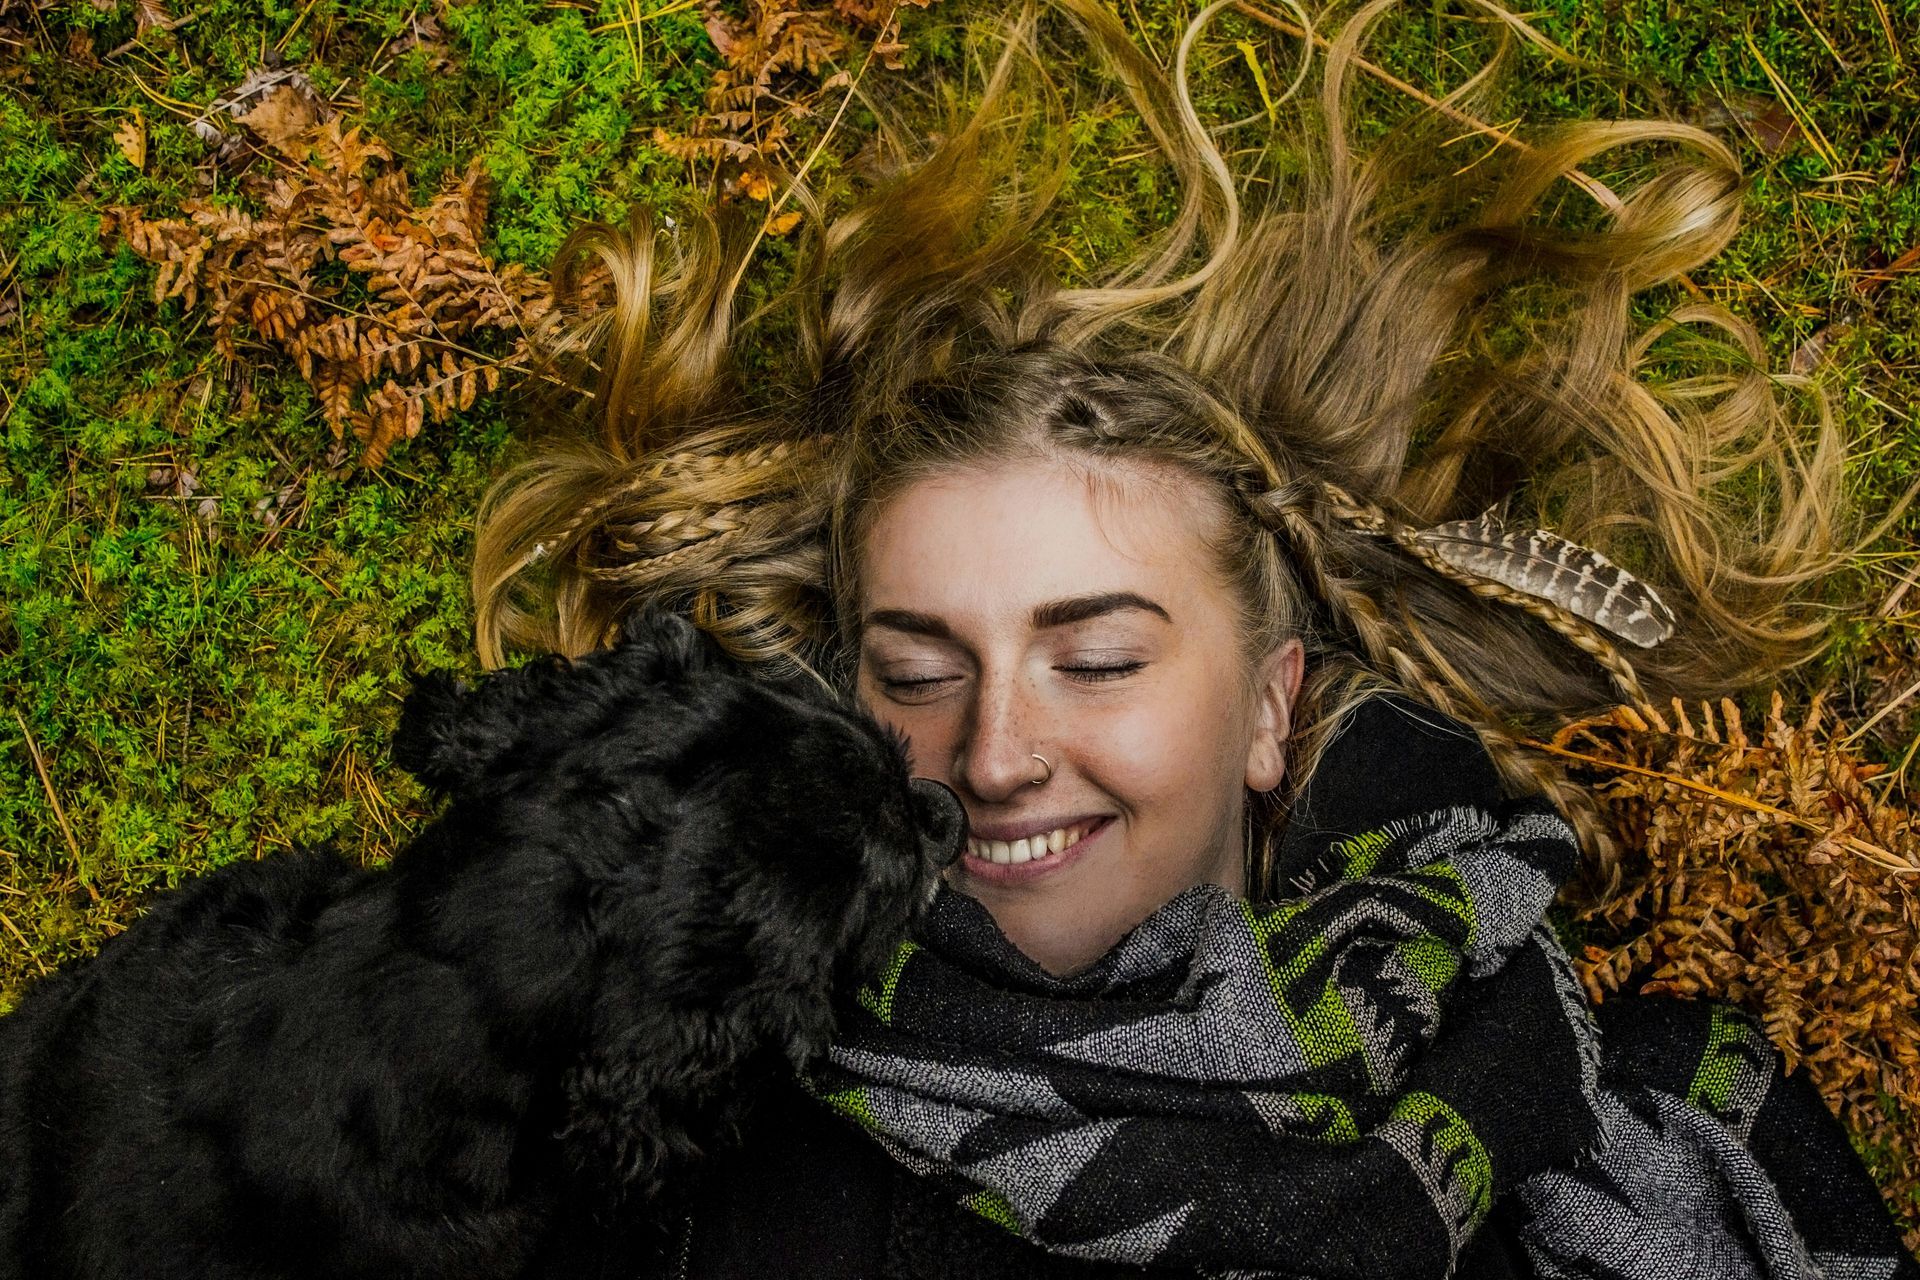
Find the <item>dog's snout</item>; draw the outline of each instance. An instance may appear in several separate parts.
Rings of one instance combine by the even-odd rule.
[[[932,779],[916,778],[911,782],[922,843],[931,861],[943,868],[954,863],[964,853],[967,822],[964,807],[956,794],[946,785]]]

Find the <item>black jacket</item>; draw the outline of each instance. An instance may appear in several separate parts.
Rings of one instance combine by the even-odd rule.
[[[745,1144],[682,1190],[676,1207],[658,1227],[636,1221],[574,1224],[561,1231],[565,1241],[541,1267],[543,1276],[617,1280],[761,1280],[774,1275],[814,1280],[1102,1280],[1106,1278],[1191,1277],[1193,1272],[1080,1261],[1049,1255],[979,1217],[908,1172],[857,1127],[789,1085],[762,1099]],[[1499,1209],[1462,1258],[1457,1274],[1464,1280],[1515,1280],[1533,1275],[1513,1238],[1508,1216]]]

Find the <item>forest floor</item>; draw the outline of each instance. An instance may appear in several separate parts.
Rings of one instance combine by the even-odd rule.
[[[488,311],[481,287],[451,301],[424,374],[342,326],[397,303],[319,247],[384,243],[353,219],[440,200],[435,234],[524,303],[569,228],[713,189],[748,206],[773,194],[758,161],[794,166],[829,129],[853,76],[925,119],[934,83],[964,67],[964,31],[993,13],[969,0],[885,12],[844,0],[0,0],[0,984],[0,1012],[38,977],[125,927],[150,893],[227,862],[327,839],[371,865],[391,856],[431,816],[425,795],[385,760],[407,666],[476,672],[468,569],[474,515],[487,482],[527,450],[514,316]],[[1463,167],[1523,123],[1650,113],[1706,125],[1736,146],[1750,182],[1744,231],[1690,287],[1760,326],[1771,363],[1825,385],[1852,447],[1852,495],[1863,510],[1884,509],[1920,476],[1920,0],[1541,0],[1525,17],[1573,61],[1530,52],[1457,141]],[[1847,785],[1823,773],[1819,799],[1866,790],[1857,839],[1893,858],[1920,859],[1908,790],[1920,780],[1920,518],[1907,516],[1836,578],[1833,645],[1780,689],[1782,725],[1802,725],[1817,695],[1826,712],[1802,753],[1845,752]],[[1084,271],[1158,225],[1172,190],[1132,116],[1092,96],[1074,114],[1075,168],[1048,232],[1068,274]],[[1465,7],[1398,11],[1368,45],[1364,94],[1385,119],[1460,83]],[[1920,1242],[1919,1062],[1829,1088]],[[1198,107],[1213,121],[1256,115],[1291,75],[1298,43],[1270,23],[1230,12],[1195,54]],[[1650,915],[1586,953],[1607,989],[1674,978],[1686,966],[1649,944]],[[1738,975],[1705,969],[1689,989],[1743,1000],[1809,1056],[1879,1049],[1826,1045]],[[1908,924],[1904,957],[1886,964],[1884,990],[1914,992],[1915,877],[1899,873],[1862,910]],[[1122,0],[1120,15],[1163,62],[1192,9],[1171,0]],[[855,171],[873,120],[855,98],[814,169],[824,186]],[[312,285],[302,312],[209,275],[295,269]],[[1669,754],[1633,757],[1677,796],[1721,764]],[[759,73],[772,91],[742,113],[711,95],[717,75],[750,85]],[[275,176],[307,191],[268,236]],[[776,224],[757,291],[776,287],[789,254]],[[330,122],[332,151],[309,162],[303,128]],[[1644,300],[1648,319],[1689,300],[1678,288]],[[364,391],[346,369],[370,358],[388,365]],[[1770,690],[1741,704],[1751,725],[1765,720]],[[1672,727],[1695,746],[1731,732]],[[1601,731],[1560,744],[1592,755]],[[1665,803],[1643,789],[1620,804]]]

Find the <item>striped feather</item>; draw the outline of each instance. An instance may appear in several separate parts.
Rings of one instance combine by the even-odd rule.
[[[1654,589],[1595,551],[1542,529],[1509,531],[1490,512],[1475,519],[1446,522],[1417,532],[1414,537],[1456,568],[1548,601],[1641,648],[1651,648],[1673,635],[1675,616]]]

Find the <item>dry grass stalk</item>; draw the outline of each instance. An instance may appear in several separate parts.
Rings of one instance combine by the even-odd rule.
[[[1920,968],[1920,816],[1877,795],[1868,785],[1885,768],[1860,761],[1841,743],[1846,734],[1816,698],[1803,719],[1791,720],[1777,692],[1763,726],[1750,736],[1732,702],[1690,710],[1676,700],[1670,714],[1625,708],[1562,728],[1551,743],[1536,743],[1590,779],[1624,847],[1642,851],[1639,879],[1609,907],[1585,920],[1586,944],[1577,966],[1593,1000],[1623,991],[1717,998],[1738,1004],[1759,1018],[1791,1067],[1803,1065],[1841,1118],[1872,1152],[1883,1187],[1907,1229],[1908,1248],[1920,1248]]]

